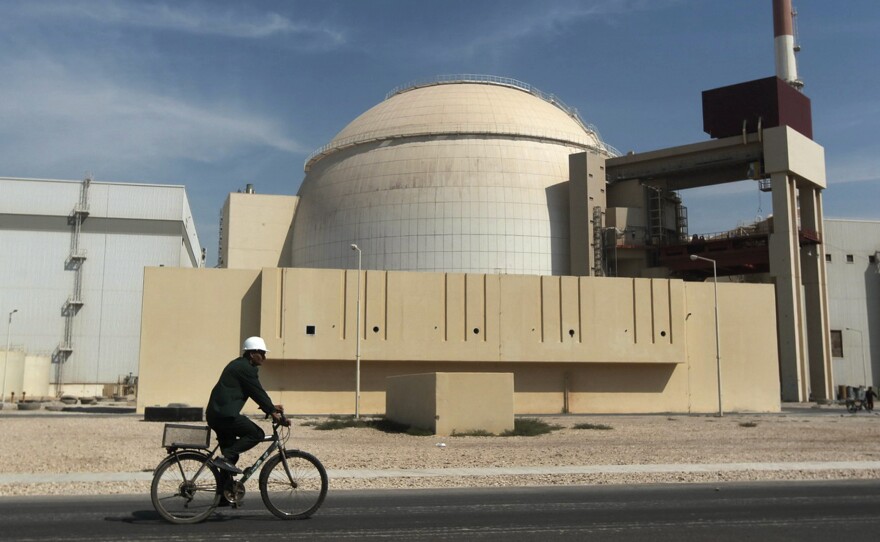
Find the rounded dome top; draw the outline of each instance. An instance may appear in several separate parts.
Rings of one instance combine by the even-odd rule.
[[[388,95],[385,100],[353,120],[334,139],[307,159],[291,236],[291,266],[314,268],[353,268],[352,242],[363,250],[363,269],[436,272],[562,275],[570,273],[570,208],[568,184],[570,155],[589,150],[609,157],[617,153],[602,142],[596,130],[582,122],[575,111],[556,99],[516,80],[482,76],[451,76],[401,87]]]
[[[338,133],[331,142],[312,154],[306,161],[305,170],[327,155],[344,148],[372,141],[405,137],[476,134],[516,136],[563,143],[612,155],[620,154],[603,142],[595,128],[582,122],[575,110],[568,107],[552,95],[548,95],[524,83],[512,79],[486,76],[446,76],[403,86],[390,92],[385,100],[359,116]]]

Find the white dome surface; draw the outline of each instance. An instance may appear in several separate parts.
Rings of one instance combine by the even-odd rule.
[[[354,242],[362,249],[364,269],[526,274],[568,274],[569,268],[568,155],[588,149],[605,150],[596,133],[585,128],[576,117],[541,96],[505,83],[461,81],[420,86],[397,93],[353,120],[329,144],[314,154],[306,165],[307,174],[300,189],[292,240],[293,267],[354,268],[358,257],[349,247]]]

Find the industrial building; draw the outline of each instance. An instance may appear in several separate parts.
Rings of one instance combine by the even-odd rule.
[[[144,266],[202,267],[202,253],[184,186],[82,181],[0,178],[0,280],[5,340],[2,373],[5,398],[15,397],[102,396],[117,394],[122,381],[131,386],[138,372]]]
[[[812,140],[811,106],[796,71],[790,1],[773,1],[777,76],[703,92],[703,121],[709,141],[621,157],[560,99],[512,79],[468,75],[441,77],[402,86],[354,120],[308,159],[298,196],[231,195],[224,207],[220,251],[224,268],[211,273],[151,269],[146,272],[141,371],[144,390],[138,406],[183,400],[198,404],[209,388],[198,377],[232,353],[245,335],[263,335],[276,360],[266,368],[269,389],[300,412],[360,412],[362,391],[367,412],[383,412],[387,377],[424,372],[513,372],[516,412],[585,412],[775,410],[782,400],[832,399],[833,390],[822,198],[826,184],[824,150]],[[681,190],[745,180],[772,194],[773,218],[762,231],[690,237]],[[159,341],[184,324],[174,318],[175,304],[210,298],[203,321],[186,325],[186,341]],[[721,276],[763,275],[773,284],[719,283]],[[198,355],[197,367],[179,367],[169,353]],[[211,344],[207,352],[187,349],[194,335]],[[262,208],[264,220],[243,220]]]
[[[838,387],[838,395],[843,395],[841,387],[880,386],[880,355],[877,351],[880,340],[880,221],[825,219],[825,258],[828,277],[828,293],[831,328],[830,335],[834,375],[834,381]]]
[[[778,75],[703,92],[704,142],[624,156],[603,141],[597,129],[556,96],[509,78],[473,75],[442,76],[403,85],[354,120],[307,159],[297,195],[258,194],[254,186],[229,196],[221,212],[219,269],[201,269],[186,202],[166,226],[177,231],[178,261],[141,258],[129,274],[143,275],[138,408],[171,403],[203,405],[223,365],[238,353],[243,338],[261,334],[272,350],[261,377],[270,395],[296,413],[384,413],[389,378],[422,373],[507,373],[513,376],[514,410],[519,413],[776,411],[781,400],[834,399],[837,384],[860,385],[873,381],[871,327],[877,315],[876,236],[850,235],[858,226],[823,219],[824,150],[812,140],[811,109],[794,64],[789,2],[774,1]],[[767,222],[712,235],[689,231],[682,194],[691,188],[744,181],[772,195],[773,215]],[[80,343],[67,340],[70,328],[89,305],[77,289],[89,287],[88,261],[74,242],[96,214],[82,211],[82,192],[98,184],[85,182],[64,217],[65,263],[73,289],[63,297],[63,334],[51,354],[66,383]],[[106,361],[84,363],[86,372],[109,374]],[[93,296],[109,298],[104,288]]]
[[[516,81],[469,76],[440,78],[403,87],[353,121],[305,163],[306,176],[297,196],[231,193],[222,212],[223,270],[146,270],[139,407],[178,401],[201,404],[220,365],[235,353],[242,338],[256,333],[267,339],[274,360],[263,367],[268,391],[298,412],[383,412],[386,377],[423,372],[513,372],[517,412],[587,412],[777,410],[781,391],[775,289],[763,284],[718,284],[721,329],[715,334],[713,283],[683,281],[656,261],[661,240],[680,245],[686,238],[678,195],[652,182],[635,182],[632,171],[686,156],[732,155],[721,162],[744,177],[750,161],[763,162],[770,173],[796,168],[800,178],[825,182],[821,148],[788,126],[770,126],[760,132],[652,154],[617,157],[592,128],[556,99]],[[800,352],[788,362],[798,376],[793,393],[807,392],[808,363]],[[720,392],[717,338],[724,344],[723,399]],[[201,306],[184,321],[178,316],[181,303],[191,307],[197,298]],[[704,273],[706,268],[687,259],[687,270]],[[181,366],[170,352],[197,361]],[[789,243],[798,243],[787,228],[779,228]],[[818,384],[828,384],[822,364]],[[667,167],[666,182],[679,182]],[[608,272],[611,248],[618,253]],[[691,184],[704,181],[690,171]],[[715,171],[699,171],[715,180]]]

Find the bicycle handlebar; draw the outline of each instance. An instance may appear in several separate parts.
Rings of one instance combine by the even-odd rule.
[[[273,425],[277,425],[281,426],[290,427],[291,423],[290,419],[286,417],[282,411],[276,411],[274,412],[280,414],[280,419],[276,420],[273,414],[266,414],[264,418],[272,418]]]

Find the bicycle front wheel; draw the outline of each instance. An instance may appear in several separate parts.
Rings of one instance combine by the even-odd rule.
[[[219,502],[219,472],[207,462],[209,457],[199,452],[181,452],[168,457],[156,468],[151,487],[151,498],[155,509],[167,521],[177,524],[187,524],[201,522],[211,514]]]
[[[268,510],[280,519],[306,519],[315,513],[324,501],[328,488],[328,478],[325,469],[318,459],[310,454],[297,450],[289,450],[284,452],[286,457],[286,467],[281,455],[277,455],[268,461],[261,471],[259,485],[262,499]]]

